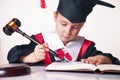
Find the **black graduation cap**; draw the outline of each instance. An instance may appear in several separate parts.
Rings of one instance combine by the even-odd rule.
[[[114,8],[115,6],[106,2],[99,0],[59,0],[59,2],[57,10],[60,14],[66,18],[73,23],[85,22],[87,17],[91,11],[92,11],[94,6],[98,4],[99,5],[108,6],[106,7]]]

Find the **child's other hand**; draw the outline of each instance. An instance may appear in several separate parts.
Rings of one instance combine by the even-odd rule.
[[[98,55],[90,57],[89,57],[85,59],[82,59],[81,62],[88,63],[89,64],[93,64],[97,65],[102,64],[112,64],[111,60],[107,57],[102,55]]]
[[[40,61],[44,59],[45,59],[45,55],[46,51],[49,51],[48,45],[49,44],[45,43],[41,45],[37,45],[34,50],[35,59],[38,61]]]

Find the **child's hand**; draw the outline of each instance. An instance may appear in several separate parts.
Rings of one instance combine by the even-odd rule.
[[[40,61],[44,59],[45,59],[45,52],[49,50],[48,45],[49,44],[45,43],[41,45],[37,45],[34,50],[35,59],[38,61]]]
[[[45,52],[49,50],[48,46],[45,42],[45,44],[39,45],[36,46],[34,50],[35,51],[27,55],[20,57],[20,61],[26,63],[34,63],[39,61],[43,61],[41,60],[45,59]]]
[[[97,65],[102,64],[112,64],[111,60],[107,57],[102,55],[98,55],[90,57],[89,57],[86,59],[82,59],[81,62],[88,63],[89,64],[93,64]]]

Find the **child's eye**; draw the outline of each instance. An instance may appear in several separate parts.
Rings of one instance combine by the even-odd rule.
[[[60,23],[64,26],[68,25],[64,22],[62,22]]]
[[[64,26],[66,26],[66,24],[61,24]]]
[[[73,26],[73,29],[79,29],[79,27],[77,26]]]

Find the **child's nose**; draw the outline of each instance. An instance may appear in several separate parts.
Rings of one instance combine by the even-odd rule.
[[[70,35],[71,33],[71,28],[70,27],[66,27],[65,32],[66,35]]]

